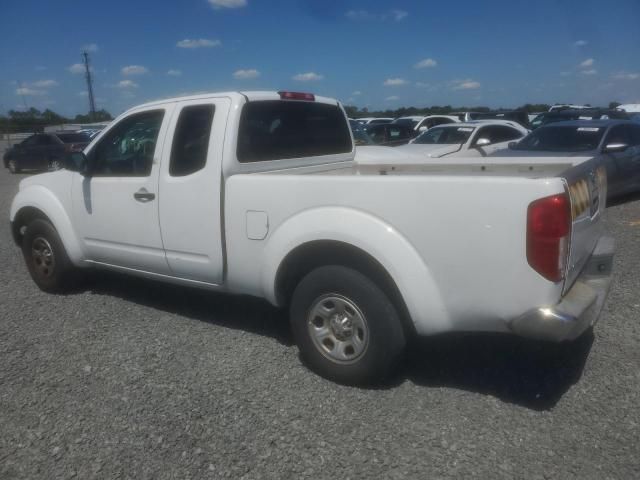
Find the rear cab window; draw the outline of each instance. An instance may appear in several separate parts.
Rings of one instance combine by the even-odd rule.
[[[352,140],[347,120],[339,106],[320,102],[276,100],[246,102],[241,113],[238,136],[237,151],[237,158],[240,163],[246,163],[320,156],[348,153],[352,151]]]

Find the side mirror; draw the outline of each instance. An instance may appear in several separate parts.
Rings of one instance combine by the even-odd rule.
[[[512,141],[508,143],[508,148],[511,149],[516,149],[517,143],[519,142],[513,141]]]
[[[478,147],[482,147],[487,146],[491,144],[491,142],[489,139],[485,138],[480,138],[475,142],[475,146]]]
[[[73,152],[67,156],[65,164],[65,168],[69,170],[78,172],[84,176],[91,176],[90,168],[90,164],[85,154],[81,152]]]
[[[603,149],[604,154],[605,153],[610,153],[623,152],[629,148],[629,145],[625,143],[611,143],[606,145]]]

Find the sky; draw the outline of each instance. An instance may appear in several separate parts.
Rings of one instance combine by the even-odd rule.
[[[640,0],[488,0],[484,1],[400,0],[189,0],[172,1],[132,0],[89,1],[1,0],[0,13],[0,112],[28,107],[47,108],[68,116],[88,112],[86,88],[80,64],[83,49],[90,53],[97,106],[117,114],[134,105],[155,99],[193,93],[235,90],[289,90],[310,92],[340,99],[343,103],[373,110],[434,105],[516,107],[525,103],[586,103],[605,106],[611,101],[640,104]]]

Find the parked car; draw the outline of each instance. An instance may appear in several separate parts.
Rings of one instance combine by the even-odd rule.
[[[355,120],[363,125],[377,124],[384,123],[390,123],[393,119],[394,118],[382,117],[365,117],[361,118]]]
[[[376,144],[388,146],[393,146],[402,145],[408,143],[415,135],[414,129],[409,126],[401,125],[393,123],[387,123],[385,124],[366,125],[365,130],[368,135],[373,141]]]
[[[475,121],[445,125],[434,127],[422,133],[408,144],[397,147],[399,151],[416,153],[431,158],[437,158],[455,156],[473,157],[478,156],[486,156],[500,149],[507,149],[509,142],[520,139],[527,135],[529,131],[517,123],[497,120],[490,121]]]
[[[3,156],[4,166],[14,173],[18,173],[23,170],[56,170],[62,168],[65,156],[74,151],[80,151],[90,142],[88,134],[71,131],[61,131],[63,132],[34,134],[7,150]]]
[[[354,143],[356,146],[365,145],[375,145],[375,143],[371,137],[367,133],[363,125],[356,121],[349,118],[349,123],[352,133],[354,139]]]
[[[452,115],[430,115],[428,116],[413,116],[399,117],[393,121],[394,124],[408,126],[412,127],[414,131],[414,136],[435,126],[444,124],[455,123],[459,121],[457,117]]]
[[[593,107],[586,105],[564,104],[556,104],[552,106],[551,106],[548,111],[550,112],[566,110],[592,109]]]
[[[525,128],[530,129],[531,127],[528,113],[525,111],[497,111],[493,112],[473,112],[469,114],[469,120],[485,120],[490,119],[507,120],[519,123],[521,125]]]
[[[607,193],[609,199],[640,191],[640,124],[626,120],[585,120],[550,124],[539,128],[518,142],[510,146],[510,150],[496,153],[497,156],[503,155],[511,158],[515,155],[536,156],[536,157],[564,155],[574,157],[598,157],[605,167],[608,179]]]
[[[586,120],[609,119],[628,119],[629,115],[625,112],[617,110],[592,108],[588,109],[572,109],[556,110],[548,112],[543,112],[531,121],[531,129],[535,129],[546,124],[564,121]]]
[[[70,287],[82,268],[109,269],[175,284],[264,298],[276,306],[288,307],[293,334],[305,363],[321,375],[345,383],[373,383],[389,374],[412,336],[454,331],[497,331],[557,341],[574,339],[597,321],[610,282],[613,244],[603,233],[598,191],[605,187],[593,161],[529,170],[505,160],[499,171],[481,171],[478,158],[426,174],[419,165],[400,175],[390,166],[358,166],[353,162],[355,149],[345,114],[337,100],[296,92],[232,92],[175,98],[144,104],[123,113],[83,151],[73,153],[66,169],[23,179],[10,210],[11,230],[33,280],[45,292],[61,292]],[[582,209],[573,217],[568,207],[578,201]],[[394,149],[363,146],[393,153]]]

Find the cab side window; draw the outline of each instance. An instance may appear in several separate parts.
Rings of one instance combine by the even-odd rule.
[[[164,115],[164,110],[154,110],[131,115],[121,121],[110,130],[90,152],[89,158],[93,176],[150,176],[157,139]]]
[[[171,153],[169,172],[171,176],[186,176],[201,170],[206,164],[211,127],[214,114],[214,105],[196,105],[184,107],[181,112],[176,126]]]

